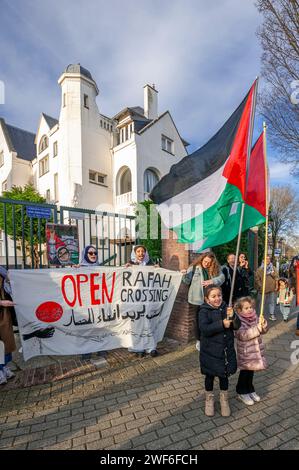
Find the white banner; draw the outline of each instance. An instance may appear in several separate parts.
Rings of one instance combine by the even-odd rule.
[[[121,347],[139,349],[137,350],[155,349],[157,342],[162,340],[181,280],[182,273],[170,271],[161,268],[133,266],[129,268],[98,267],[92,268],[73,268],[30,270],[11,270],[9,273],[21,339],[24,359],[28,360],[32,357],[42,355],[62,355],[81,354],[103,350],[109,350]]]

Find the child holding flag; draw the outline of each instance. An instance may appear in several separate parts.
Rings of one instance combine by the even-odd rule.
[[[207,286],[205,293],[205,301],[202,305],[198,314],[198,321],[200,332],[200,339],[201,343],[200,354],[200,363],[201,371],[205,376],[205,389],[206,393],[205,414],[210,417],[214,416],[214,399],[213,388],[215,376],[219,378],[220,394],[221,415],[225,417],[230,416],[230,409],[228,399],[228,377],[237,371],[237,365],[236,354],[234,346],[234,331],[240,327],[240,321],[237,315],[234,313],[232,308],[228,308],[222,298],[222,293],[221,288],[214,286]]]
[[[254,300],[250,297],[242,297],[233,305],[241,321],[241,326],[235,334],[237,341],[237,359],[240,372],[238,382],[236,388],[237,393],[240,400],[247,405],[252,405],[256,402],[260,402],[260,398],[256,393],[253,384],[254,371],[265,370],[267,365],[264,353],[264,347],[261,336],[267,332],[267,321],[263,318],[258,319],[254,306]]]

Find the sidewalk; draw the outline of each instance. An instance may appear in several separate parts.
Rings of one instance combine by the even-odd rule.
[[[203,379],[199,372],[198,354],[193,343],[186,346],[165,343],[161,350],[162,354],[155,358],[136,359],[121,350],[109,354],[107,364],[99,368],[89,363],[83,364],[79,374],[39,385],[22,384],[22,388],[13,388],[13,384],[1,387],[0,392],[0,448],[5,449],[162,449],[166,450],[213,449],[299,449],[299,338],[295,336],[295,317],[286,324],[280,320],[270,325],[270,332],[264,337],[268,361],[270,366],[267,370],[256,374],[255,385],[263,400],[248,408],[234,397],[237,374],[230,379],[230,389],[232,416],[228,418],[221,417],[218,402],[215,417],[209,418],[204,415],[204,396]],[[292,352],[297,358],[298,365],[292,365],[290,359]],[[53,358],[45,358],[53,362],[46,367],[54,367]],[[29,368],[17,374],[28,373]],[[21,360],[15,365],[20,367]]]

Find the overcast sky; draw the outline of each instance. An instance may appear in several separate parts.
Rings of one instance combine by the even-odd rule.
[[[220,127],[242,100],[260,70],[261,50],[255,34],[261,20],[252,0],[76,0],[0,0],[0,79],[5,83],[5,104],[0,105],[0,115],[9,123],[36,133],[40,113],[44,112],[58,119],[60,106],[60,87],[57,80],[68,64],[79,62],[90,71],[100,90],[98,101],[99,111],[111,117],[126,106],[143,105],[143,84],[155,84],[159,92],[159,112],[170,111],[183,138],[190,142],[189,153],[205,143]],[[275,152],[270,147],[269,155],[272,184],[290,183],[297,190],[296,182],[289,174],[289,167],[273,160]],[[261,131],[261,120],[257,120],[255,136]]]

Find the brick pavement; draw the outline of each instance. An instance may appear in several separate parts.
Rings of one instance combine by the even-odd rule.
[[[230,381],[230,389],[232,416],[228,418],[221,417],[218,402],[215,417],[209,418],[204,415],[204,398],[203,377],[199,374],[197,353],[193,344],[178,347],[174,350],[163,349],[161,356],[128,361],[119,359],[126,356],[118,353],[106,368],[98,369],[91,367],[87,370],[81,370],[81,375],[66,376],[61,380],[18,388],[0,387],[0,449],[162,449],[166,450],[211,449],[299,449],[299,366],[290,363],[291,343],[297,340],[297,350],[299,350],[299,338],[294,335],[295,323],[294,318],[286,324],[281,321],[272,326],[265,338],[269,370],[256,374],[255,386],[264,400],[248,408],[236,399],[234,390],[237,374]]]

